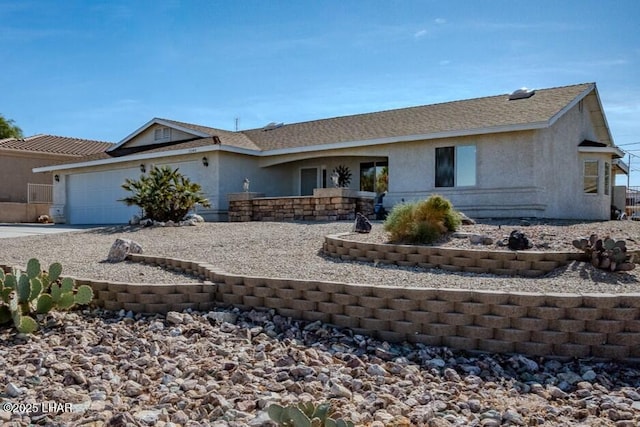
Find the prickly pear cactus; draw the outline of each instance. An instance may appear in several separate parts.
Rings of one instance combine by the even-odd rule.
[[[617,241],[607,236],[603,239],[599,239],[597,234],[592,234],[589,239],[577,239],[572,242],[574,247],[584,251],[588,258],[595,267],[611,271],[629,271],[635,269],[635,264],[633,261],[633,254],[628,254],[625,241],[621,239]]]
[[[36,258],[28,260],[26,272],[15,268],[11,273],[6,273],[0,269],[0,326],[12,322],[18,331],[22,333],[31,333],[37,330],[38,324],[34,318],[35,314],[45,314],[54,309],[67,310],[77,305],[87,305],[93,300],[93,289],[85,284],[77,288],[72,278],[61,278],[62,267],[59,263],[55,263],[50,266],[48,272],[42,270],[39,262]]]
[[[280,426],[285,427],[354,427],[353,422],[341,418],[335,419],[331,417],[333,413],[329,403],[324,403],[317,406],[310,402],[283,407],[277,404],[270,405],[268,409],[268,414],[270,418]]]

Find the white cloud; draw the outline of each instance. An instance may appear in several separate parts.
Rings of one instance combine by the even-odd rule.
[[[446,19],[442,18],[436,18],[434,22],[439,25],[445,24],[447,22]]]
[[[414,34],[414,38],[418,39],[423,37],[427,35],[427,33],[428,33],[426,29],[421,29],[423,30],[418,31]]]

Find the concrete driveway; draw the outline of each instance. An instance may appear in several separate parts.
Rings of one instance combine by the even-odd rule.
[[[12,224],[0,223],[0,238],[12,238],[37,235],[51,234],[69,232],[84,230],[96,227],[91,225],[85,226],[71,226],[60,224]]]

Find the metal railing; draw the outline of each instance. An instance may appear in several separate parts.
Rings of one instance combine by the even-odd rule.
[[[47,184],[38,184],[28,183],[28,203],[53,203],[53,185]]]

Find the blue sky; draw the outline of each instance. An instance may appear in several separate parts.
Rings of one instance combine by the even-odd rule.
[[[506,93],[521,87],[544,88],[596,81],[615,143],[640,155],[640,141],[640,1],[634,0],[427,1],[360,0],[290,1],[215,1],[211,0],[171,1],[71,1],[0,0],[0,112],[23,129],[26,136],[41,133],[118,142],[155,116],[233,130],[237,117],[240,129],[258,128],[272,121],[288,123]],[[640,172],[640,157],[633,161]]]

